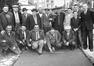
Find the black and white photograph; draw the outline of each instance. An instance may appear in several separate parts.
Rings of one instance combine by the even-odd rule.
[[[0,66],[94,66],[94,0],[0,0]]]

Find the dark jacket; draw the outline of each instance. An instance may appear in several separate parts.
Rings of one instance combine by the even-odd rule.
[[[18,13],[20,21],[20,25],[22,25],[22,15],[19,11]],[[14,27],[15,26],[16,26],[15,18],[14,13],[12,10],[13,16]]]
[[[15,32],[11,31],[9,36],[7,32],[6,32],[2,35],[0,37],[0,44],[5,44],[5,48],[8,48],[13,49],[14,46],[18,47],[17,46],[17,44],[15,40]],[[6,42],[2,42],[2,40],[6,40]],[[4,48],[4,45],[0,45],[3,46]]]
[[[5,30],[5,29],[7,25],[12,25],[10,26],[14,27],[13,16],[14,15],[10,12],[7,13],[3,12],[0,14],[0,30]]]
[[[92,30],[93,29],[94,19],[94,12],[89,10],[90,9],[88,9],[86,14],[85,15],[83,11],[81,14],[81,28],[83,31],[86,27],[87,29],[88,30]]]
[[[25,43],[25,44],[29,42],[29,35],[30,37],[29,32],[27,29],[25,32],[26,36],[26,40],[25,38],[24,40],[25,37],[23,34],[21,29],[19,29],[16,33],[16,40],[17,42],[21,41],[24,43]],[[23,40],[25,41],[23,42],[23,41]]]
[[[71,19],[71,25],[72,29],[77,28],[81,27],[80,26],[80,20],[78,16],[77,19],[74,17]]]
[[[35,31],[34,29],[30,31],[30,39],[32,39],[32,41],[37,41],[36,38],[36,29]],[[38,40],[44,39],[44,31],[39,29],[38,32],[39,30],[39,34],[40,38],[39,36]]]
[[[29,14],[28,13],[26,17],[23,13],[22,16],[22,25],[25,26],[28,15],[29,16],[31,15]]]
[[[34,20],[33,15],[29,15],[31,16],[28,16],[26,22],[25,27],[26,25],[27,30],[32,30],[33,29],[35,25],[35,21]],[[41,28],[41,20],[39,14],[37,14],[37,21],[40,28]]]

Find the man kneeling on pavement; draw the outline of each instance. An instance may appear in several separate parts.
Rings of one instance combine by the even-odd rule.
[[[39,28],[39,25],[35,25],[33,30],[30,31],[30,36],[29,36],[31,44],[28,44],[28,46],[32,46],[32,49],[34,49],[39,53],[37,54],[42,54],[42,50],[44,45],[44,31]]]
[[[76,48],[77,45],[76,44],[74,31],[71,29],[71,26],[66,26],[64,27],[63,36],[63,44],[68,47],[70,48],[68,49],[74,50],[72,49]]]
[[[28,48],[27,44],[29,43],[29,31],[25,29],[27,28],[25,26],[21,26],[17,32],[16,30],[16,40],[21,51],[25,50],[29,49]]]
[[[1,48],[2,52],[7,53],[8,50],[12,51],[14,54],[20,54],[22,52],[19,50],[19,46],[18,48],[15,38],[15,32],[12,31],[12,27],[13,26],[9,25],[6,27],[6,31],[5,29],[4,32],[0,34],[0,50]]]
[[[56,30],[52,28],[51,29],[51,30],[46,33],[46,39],[48,48],[52,54],[54,52],[56,48],[60,48],[62,45],[61,39],[61,35],[58,30]]]

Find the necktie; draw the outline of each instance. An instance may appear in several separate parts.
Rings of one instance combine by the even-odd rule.
[[[36,40],[38,40],[40,38],[39,31],[37,31],[36,34]]]

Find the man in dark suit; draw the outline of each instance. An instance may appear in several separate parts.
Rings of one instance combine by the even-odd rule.
[[[81,26],[80,18],[78,12],[73,12],[73,17],[71,19],[71,26],[74,32],[75,32],[76,40],[78,47],[81,47],[82,43],[81,32],[80,28]]]
[[[38,28],[40,27],[37,25],[35,25],[33,30],[30,31],[30,38],[32,49],[36,49],[40,55],[41,53],[42,55],[42,51],[44,44],[44,31]]]
[[[14,53],[17,54],[21,53],[20,52],[20,51],[17,45],[15,38],[15,32],[12,31],[12,26],[10,25],[9,24],[6,28],[5,32],[2,34],[1,33],[0,42],[1,46],[4,46],[2,44],[6,45],[6,48],[3,50],[7,51],[8,49]]]
[[[28,16],[29,16],[31,15],[27,13],[27,9],[25,8],[23,8],[22,11],[23,12],[22,17],[22,26],[25,26],[26,22]]]
[[[40,29],[41,27],[41,20],[39,14],[37,13],[37,9],[34,9],[32,10],[33,14],[27,17],[26,24],[27,31],[28,30],[32,30],[36,24],[39,25]]]
[[[94,21],[93,16],[94,18],[94,13],[88,9],[88,5],[86,4],[83,5],[84,10],[85,11],[81,13],[81,23],[82,21],[81,26],[82,35],[83,43],[83,48],[86,49],[87,49],[87,36],[89,40],[89,47],[90,51],[93,51],[93,33],[92,29],[93,31],[93,26],[94,22],[92,21]]]
[[[27,49],[27,44],[29,44],[29,31],[25,29],[27,28],[25,26],[21,26],[20,28],[16,33],[16,40],[20,49],[23,50],[23,49]]]
[[[5,28],[6,30],[7,25],[12,25],[10,26],[14,27],[13,16],[13,15],[10,11],[9,13],[9,9],[8,5],[6,5],[3,7],[3,11],[0,15],[0,31],[3,32],[4,32]]]
[[[61,12],[56,12],[56,17],[54,18],[54,22],[53,27],[61,33],[62,33],[62,32],[64,29],[64,25],[63,25],[65,17],[65,13],[63,11]]]
[[[15,5],[12,5],[13,10],[12,11],[13,15],[13,19],[15,30],[17,30],[22,24],[22,15],[20,11],[19,10],[19,5],[17,4],[13,4]]]
[[[46,10],[43,10],[43,15],[42,13],[41,21],[42,27],[44,31],[44,33],[48,32],[51,28],[51,23],[49,19],[49,13],[48,9],[44,9]]]

